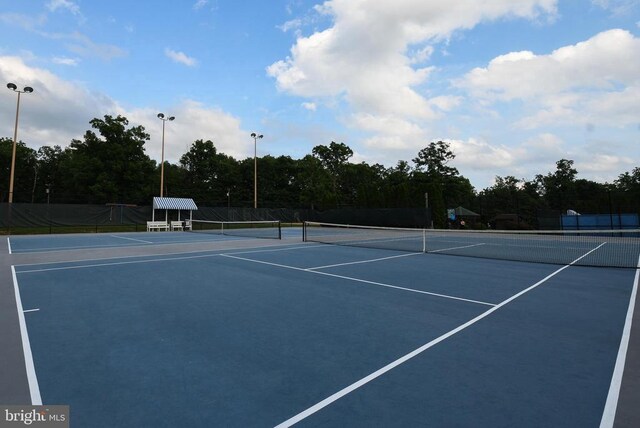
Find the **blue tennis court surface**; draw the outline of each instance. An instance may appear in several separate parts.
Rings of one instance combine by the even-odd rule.
[[[137,427],[182,426],[334,426],[338,427],[561,426],[597,427],[602,421],[634,288],[638,285],[637,270],[550,265],[314,244],[284,242],[278,246],[198,252],[186,254],[47,263],[14,266],[35,369],[30,385],[46,404],[70,404],[73,426]],[[34,251],[33,240],[12,240],[13,252]],[[170,234],[137,234],[141,240],[168,239]]]
[[[232,240],[245,239],[247,238],[229,235],[203,233],[197,232],[190,233],[180,232],[132,232],[130,233],[113,233],[52,235],[15,236],[7,238],[10,250],[14,254],[88,249],[103,248],[113,248],[131,246],[145,246],[171,244],[205,242],[224,240]],[[300,228],[283,228],[282,237],[300,237],[302,232]]]

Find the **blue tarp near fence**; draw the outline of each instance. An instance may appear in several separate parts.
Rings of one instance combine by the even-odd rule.
[[[571,215],[562,215],[562,226],[563,230],[588,230],[611,229],[635,229],[640,228],[640,218],[638,214],[617,214],[593,214]]]

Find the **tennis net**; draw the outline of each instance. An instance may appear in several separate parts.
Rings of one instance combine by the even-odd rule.
[[[416,229],[362,226],[347,225],[313,222],[305,222],[303,236],[304,241],[341,245],[405,251],[455,255],[506,260],[559,264],[568,264],[588,266],[638,268],[640,255],[640,230],[564,231],[496,231]]]
[[[281,222],[276,220],[272,221],[219,221],[197,220],[191,220],[191,231],[197,233],[204,233],[243,237],[260,238],[281,239]]]

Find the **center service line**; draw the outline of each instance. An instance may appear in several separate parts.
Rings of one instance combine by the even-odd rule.
[[[289,419],[277,425],[275,428],[285,428],[293,425],[308,417],[341,398],[384,374],[450,337],[456,334],[481,320],[516,299],[534,289],[556,275],[606,244],[603,243],[586,253],[569,264],[560,268],[526,289],[509,298],[469,321],[420,347],[374,372],[369,375],[346,387]]]

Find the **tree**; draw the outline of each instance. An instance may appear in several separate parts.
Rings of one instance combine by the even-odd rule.
[[[298,167],[296,176],[294,180],[300,192],[300,203],[304,206],[314,209],[331,205],[332,195],[332,179],[327,170],[323,168],[321,161],[316,156],[308,155],[297,162]]]
[[[411,206],[410,198],[411,186],[410,177],[411,169],[407,161],[400,160],[395,167],[392,167],[387,170],[385,174],[384,195],[384,205],[390,207],[407,207]]]
[[[258,195],[260,202],[260,206],[273,207],[292,207],[297,206],[299,191],[298,184],[296,180],[297,171],[296,162],[288,156],[273,157],[268,155],[258,159]]]
[[[26,146],[24,142],[18,141],[16,145],[16,151],[14,177],[13,202],[27,202],[31,200],[33,193],[33,189],[34,183],[37,178],[37,165],[36,152],[32,149]],[[8,201],[10,182],[10,176],[13,147],[13,140],[9,138],[0,138],[0,201]]]
[[[379,207],[384,206],[384,197],[383,192],[386,175],[386,169],[380,164],[369,165],[364,162],[357,164],[346,164],[343,171],[342,194],[344,203],[356,207]]]
[[[450,144],[442,141],[431,142],[427,147],[423,148],[413,160],[415,167],[413,176],[414,182],[419,187],[418,195],[424,191],[428,192],[429,198],[429,202],[435,227],[440,228],[444,227],[446,223],[446,205],[444,195],[444,188],[446,183],[459,174],[458,170],[454,167],[447,166],[447,163],[455,158],[454,154],[450,149]]]
[[[54,147],[46,146],[40,147],[37,152],[38,174],[37,184],[34,188],[36,194],[34,198],[36,202],[43,202],[48,201],[51,195],[52,197],[58,183],[58,178],[60,174],[60,164],[64,156],[64,152],[60,146],[56,145]]]
[[[640,213],[640,167],[635,167],[632,171],[623,173],[615,180],[613,190],[615,191],[616,197],[620,211]]]
[[[564,211],[570,208],[574,210],[576,201],[575,184],[577,170],[573,168],[574,160],[562,159],[556,162],[556,171],[545,176],[540,175],[536,176],[536,180],[540,183],[546,201],[549,207],[556,210]]]
[[[459,174],[458,170],[454,167],[447,166],[447,163],[455,158],[455,154],[450,149],[450,144],[442,141],[438,141],[436,142],[431,142],[427,147],[423,148],[413,160],[416,170],[426,172],[427,175],[431,177],[440,177],[455,176]]]
[[[239,171],[238,163],[234,158],[218,152],[212,141],[195,140],[189,151],[181,157],[180,164],[185,173],[184,193],[201,203],[216,204],[226,200],[226,195],[228,190],[235,187],[238,183]]]
[[[142,126],[127,128],[129,121],[121,116],[114,117],[106,115],[103,120],[97,118],[90,121],[92,128],[96,129],[102,138],[89,129],[85,134],[83,140],[73,140],[67,150],[67,155],[60,165],[64,170],[61,178],[68,197],[76,202],[101,203],[115,202],[128,203],[148,203],[151,196],[156,193],[152,188],[154,181],[155,164],[144,152],[144,143],[150,138]]]
[[[343,143],[336,143],[332,141],[328,147],[321,145],[314,147],[312,151],[313,156],[320,160],[322,166],[329,174],[336,206],[340,206],[340,199],[339,184],[341,180],[344,168],[348,161],[353,156],[353,152],[348,146]]]

